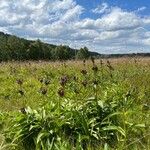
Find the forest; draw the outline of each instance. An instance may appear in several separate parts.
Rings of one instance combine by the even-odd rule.
[[[64,45],[60,45],[58,46],[51,44],[44,43],[40,40],[38,39],[34,41],[28,40],[11,35],[0,32],[0,61],[6,61],[17,60],[21,61],[30,60],[69,60],[77,58],[80,59],[84,58],[85,59],[89,57],[90,56],[98,56],[99,54],[95,52],[89,52],[88,48],[86,47],[82,48],[79,50],[73,49],[68,46]]]
[[[144,57],[149,57],[150,55],[150,53],[141,53],[121,54],[101,54],[96,52],[90,51],[89,50],[86,46],[82,48],[78,49],[73,49],[66,45],[57,45],[45,43],[38,39],[36,40],[29,40],[12,35],[3,33],[4,32],[0,32],[0,61],[10,61],[15,60],[19,61],[34,60],[48,60],[55,61],[59,60],[59,61],[63,60],[82,59],[87,59],[92,56],[92,57],[99,58],[109,58],[128,57],[139,57],[137,56]]]

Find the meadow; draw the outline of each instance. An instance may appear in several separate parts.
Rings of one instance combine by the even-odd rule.
[[[51,62],[38,61],[30,62],[14,62],[0,63],[0,150],[150,150],[150,58],[119,58],[117,59],[105,59],[81,61]]]

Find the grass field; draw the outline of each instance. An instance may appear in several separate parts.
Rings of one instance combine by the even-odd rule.
[[[85,62],[79,61],[57,62],[16,62],[0,63],[0,150],[150,150],[150,58],[123,58],[121,59],[89,60]]]

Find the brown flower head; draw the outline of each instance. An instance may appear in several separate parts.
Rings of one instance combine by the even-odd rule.
[[[46,95],[47,91],[48,90],[44,87],[41,87],[40,89],[40,93],[43,93],[41,94]]]
[[[44,79],[44,81],[43,81],[45,85],[49,85],[50,84],[50,80],[48,79]]]
[[[58,90],[58,94],[60,97],[64,97],[65,93],[63,88],[59,88]]]
[[[91,60],[93,64],[95,64],[95,60],[94,57],[91,56]]]
[[[60,79],[60,84],[61,86],[65,86],[68,80],[68,76],[66,74],[64,77],[63,75]]]
[[[75,76],[73,76],[73,80],[76,81],[79,79]]]
[[[87,81],[85,79],[83,82],[82,80],[82,84],[85,88],[87,85]]]
[[[86,60],[84,58],[83,63],[84,67],[85,66]]]
[[[23,79],[18,79],[16,80],[17,84],[22,85],[23,83]]]
[[[98,71],[98,68],[95,64],[92,68],[93,71],[96,72]]]
[[[100,60],[100,65],[103,66],[103,62],[104,61]]]
[[[20,110],[22,114],[26,114],[27,113],[25,108],[23,107],[21,108],[20,109]]]
[[[39,79],[40,83],[43,83],[43,78],[41,78]]]
[[[112,72],[114,69],[111,64],[109,60],[107,62],[107,66]]]
[[[24,91],[22,90],[18,90],[18,93],[23,96],[24,95]]]
[[[86,73],[88,72],[84,69],[80,71],[82,72],[81,73],[84,75],[88,74]]]

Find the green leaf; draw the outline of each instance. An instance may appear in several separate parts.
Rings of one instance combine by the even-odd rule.
[[[104,108],[104,104],[103,101],[99,100],[98,103],[98,105],[102,108]]]
[[[108,150],[108,144],[106,142],[104,145],[104,150]]]
[[[109,126],[107,127],[103,127],[102,130],[105,131],[111,131],[115,130],[119,132],[119,133],[125,137],[126,137],[126,133],[125,132],[121,127],[113,126]]]
[[[37,144],[43,139],[41,138],[48,136],[48,133],[44,132],[42,132],[38,134],[36,142],[37,142]]]
[[[145,124],[136,124],[135,127],[141,128],[145,128],[146,127]]]

